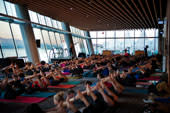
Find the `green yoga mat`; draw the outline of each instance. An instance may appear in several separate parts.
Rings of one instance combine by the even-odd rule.
[[[80,81],[66,81],[68,82],[63,82],[62,84],[75,85],[80,84]]]

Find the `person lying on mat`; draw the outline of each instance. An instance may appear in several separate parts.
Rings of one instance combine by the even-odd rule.
[[[50,70],[50,71],[45,77],[45,73],[41,71],[41,77],[42,75],[41,79],[43,82],[44,80],[44,82],[47,86],[50,85],[54,86],[57,85],[62,82],[66,82],[68,80],[66,76],[62,75],[60,69],[59,72],[56,68],[55,70]]]
[[[105,112],[105,113],[107,112],[108,113],[113,111],[114,109],[114,107],[113,107],[115,103],[114,104],[114,100],[111,97],[115,98],[115,95],[113,94],[112,93],[109,89],[106,89],[106,93],[107,91],[108,95],[104,92],[104,89],[107,87],[103,85],[105,84],[100,85],[100,84],[101,83],[97,84],[97,88],[96,88],[100,94],[101,96],[101,98],[94,93],[91,88],[87,83],[86,88],[87,95],[91,97],[93,101],[93,104],[88,101],[83,94],[78,89],[76,98],[81,100],[85,105],[86,106],[84,110],[83,109],[83,113],[101,113]],[[67,97],[66,101],[67,103],[67,107],[73,111],[75,113],[81,113],[73,104],[70,100],[70,97]],[[109,95],[111,96],[108,96]]]
[[[55,107],[47,110],[46,109],[46,113],[67,113],[66,108],[66,106],[64,106],[65,99],[64,98],[64,92],[61,91],[59,92],[55,95],[54,94],[53,101],[55,105]]]

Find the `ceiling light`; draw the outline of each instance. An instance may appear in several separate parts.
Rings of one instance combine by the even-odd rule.
[[[73,10],[72,6],[70,9],[71,10]]]

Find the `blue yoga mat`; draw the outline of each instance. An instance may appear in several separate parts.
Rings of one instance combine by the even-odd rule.
[[[148,94],[148,91],[145,89],[126,89],[122,92],[129,93],[133,93],[144,94]]]
[[[166,98],[158,98],[154,99],[155,101],[163,103],[170,103],[170,97]]]
[[[21,96],[34,97],[44,97],[45,98],[55,95],[57,93],[49,92],[35,92],[31,94],[25,94],[27,93],[21,94]]]
[[[65,82],[61,83],[61,84],[74,85],[80,84],[80,81],[69,81]]]

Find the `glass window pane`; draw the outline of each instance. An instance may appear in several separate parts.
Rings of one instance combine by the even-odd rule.
[[[57,20],[58,29],[62,29],[62,23],[58,21]]]
[[[53,20],[52,18],[52,24],[54,28],[58,28],[56,20]]]
[[[102,54],[103,50],[105,50],[105,39],[97,39],[97,52],[98,54]]]
[[[55,33],[57,43],[58,47],[58,48],[62,48],[62,43],[60,38],[59,33]]]
[[[106,31],[106,38],[111,38],[115,37],[115,32],[113,31]]]
[[[38,14],[39,22],[40,24],[45,25],[46,25],[45,19],[43,15]]]
[[[87,40],[85,39],[83,39],[84,47],[85,47],[86,55],[89,54],[87,44]]]
[[[145,38],[145,46],[148,45],[148,55],[151,56],[154,52],[154,38]]]
[[[84,31],[82,30],[80,30],[80,35],[83,36],[84,36]]]
[[[97,34],[97,38],[105,38],[106,34],[105,36],[105,31],[98,31]]]
[[[77,57],[80,52],[81,54],[81,50],[79,40],[77,37],[73,37],[73,41],[76,53]]]
[[[125,49],[127,49],[129,54],[134,54],[134,39],[125,39]]]
[[[0,20],[0,25],[3,29],[0,30],[0,42],[2,49],[4,58],[5,57],[16,57],[17,56],[16,53],[13,40],[11,35],[10,26],[9,28],[9,23],[1,21]]]
[[[45,17],[46,22],[47,26],[53,27],[52,26],[51,19],[49,17]]]
[[[114,43],[115,39],[106,39],[106,49],[109,50],[114,50],[114,46],[115,42]]]
[[[146,29],[145,32],[145,37],[155,37],[155,30],[153,29]]]
[[[18,57],[22,57],[27,56],[26,53],[24,44],[23,39],[21,33],[21,31],[19,25],[15,24],[11,24],[11,26],[14,38],[16,47],[17,48],[18,56]]]
[[[124,49],[124,39],[115,39],[116,43],[116,53],[122,53]]]
[[[0,58],[2,58],[2,54],[0,50]]]
[[[44,41],[42,37],[40,29],[34,28],[33,29],[35,37],[35,39],[40,39],[40,45],[41,43],[40,48],[38,48],[40,58],[41,62],[43,60],[47,62],[48,62],[48,58],[47,53],[45,48]]]
[[[56,48],[57,46],[56,40],[54,34],[54,32],[49,32],[50,37],[51,41],[52,47]]]
[[[6,14],[4,3],[4,1],[2,0],[0,0],[0,13]]]
[[[50,58],[54,58],[58,57],[58,50],[56,48],[58,47],[56,41],[54,32],[49,32],[51,43],[53,48],[52,49],[51,53],[54,53],[52,54],[51,54]]]
[[[44,30],[42,30],[42,33],[45,44],[48,57],[50,58],[49,55],[50,57],[51,50],[52,48],[51,43],[49,38],[48,31]]]
[[[155,52],[153,53],[158,54],[158,42],[159,38],[155,38]]]
[[[16,14],[16,12],[15,5],[11,3],[5,1],[6,9],[7,9],[7,13],[8,15],[17,17]]]
[[[124,37],[124,31],[123,30],[120,30],[116,31],[116,37]]]
[[[134,30],[128,30],[126,31],[125,32],[125,37],[134,37]]]
[[[135,30],[135,37],[144,37],[144,30]]]
[[[144,50],[144,38],[139,38],[135,39],[135,51],[138,50]]]
[[[68,55],[68,50],[65,39],[64,34],[60,34],[60,37],[62,45],[63,50],[64,54],[63,52],[63,57],[67,57]]]
[[[90,37],[92,38],[96,38],[96,33],[98,32],[94,31],[90,31]]]
[[[29,11],[29,15],[32,22],[38,23],[38,20],[37,13],[30,10]]]
[[[96,50],[97,45],[96,42],[97,40],[96,39],[92,39],[93,49],[94,49],[94,53],[97,54],[97,48]]]
[[[155,32],[155,37],[158,37],[158,29],[156,29]]]

